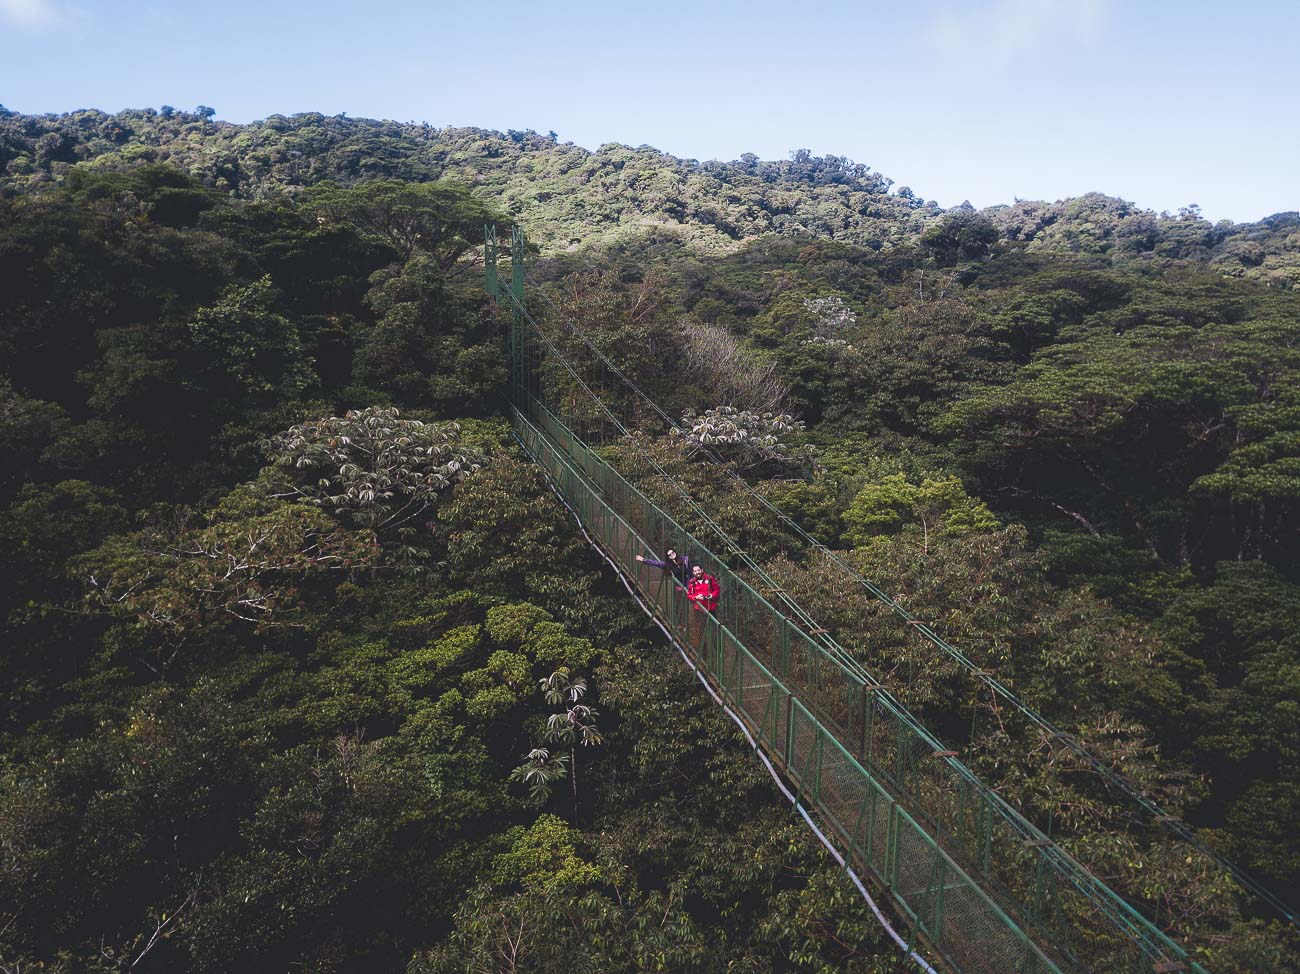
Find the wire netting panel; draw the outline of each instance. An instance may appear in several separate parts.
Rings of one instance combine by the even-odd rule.
[[[772,708],[775,681],[767,670],[742,648],[738,656],[741,664],[738,669],[736,685],[732,688],[733,699],[739,708],[750,720],[752,726],[763,729]],[[727,639],[735,639],[729,633]]]
[[[1126,923],[1127,918],[1115,916],[1108,904],[1098,901],[1069,876],[1063,875],[1052,862],[1043,861],[1038,864],[1040,874],[1037,884],[1036,898],[1040,911],[1038,925],[1045,935],[1051,937],[1054,949],[1071,958],[1084,958],[1096,969],[1132,974],[1151,970],[1150,953],[1159,951],[1159,946],[1148,942],[1146,949],[1140,946],[1146,932]]]
[[[1008,972],[1026,973],[1051,971],[1051,966],[1029,941],[1003,922],[991,905],[968,884],[954,882],[943,885],[935,936],[945,951],[957,952],[966,958],[966,970],[983,974],[1001,974]]]
[[[846,846],[852,841],[854,830],[870,791],[870,781],[861,768],[833,738],[826,734],[827,740],[823,742],[820,781],[818,796],[819,807],[827,817]]]
[[[892,862],[891,883],[895,893],[906,905],[910,914],[917,918],[920,925],[926,925],[930,916],[929,909],[931,888],[938,852],[932,841],[915,825],[914,821],[904,815],[896,807],[895,814],[898,821],[895,830]]]
[[[897,902],[959,970],[1036,972],[1067,969],[1150,973],[1169,947],[1128,922],[1127,906],[977,782],[884,690],[851,671],[834,643],[828,646],[782,613],[706,545],[653,503],[522,388],[516,426],[522,441],[578,510],[580,517],[777,763],[783,766],[859,867],[891,886]],[[634,561],[637,554],[661,556],[668,546],[689,554],[718,577],[722,595],[716,618],[690,602],[670,573]],[[994,903],[981,883],[1007,902]]]
[[[767,709],[768,715],[762,730],[765,744],[769,753],[775,752],[783,760],[789,736],[789,718],[791,707],[791,699],[788,689],[773,675],[771,684],[769,700]]]
[[[786,756],[787,766],[792,777],[806,794],[816,794],[818,763],[817,759],[819,738],[818,729],[806,710],[794,700],[789,721],[789,737]]]
[[[869,780],[864,802],[851,839],[852,847],[858,862],[882,884],[886,884],[891,853],[889,839],[893,800],[875,781]]]

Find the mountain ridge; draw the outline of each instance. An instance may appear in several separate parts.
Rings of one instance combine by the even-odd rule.
[[[545,253],[610,244],[642,231],[667,231],[701,254],[725,254],[764,234],[822,237],[879,250],[917,243],[938,223],[958,213],[974,212],[991,221],[999,241],[1033,250],[1090,255],[1118,263],[1164,259],[1197,260],[1223,273],[1285,287],[1300,287],[1300,213],[1285,210],[1253,223],[1209,222],[1190,206],[1173,215],[1146,210],[1120,198],[1096,192],[1053,202],[1022,200],[976,210],[967,203],[945,209],[848,157],[794,151],[789,160],[761,160],[751,152],[728,162],[679,158],[646,145],[635,147],[609,142],[593,151],[531,130],[493,130],[301,113],[240,124],[212,120],[213,110],[137,109],[110,114],[91,109],[57,115],[26,115],[0,108],[0,192],[25,192],[63,178],[72,167],[125,168],[147,162],[171,162],[208,186],[248,200],[286,194],[328,179],[347,184],[384,177],[420,182],[451,178],[471,184],[479,195],[500,201]]]

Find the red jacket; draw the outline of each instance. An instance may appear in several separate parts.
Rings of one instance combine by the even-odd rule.
[[[688,598],[695,602],[701,607],[711,613],[716,610],[720,591],[716,577],[703,573],[699,576],[693,576],[688,584],[687,591]]]

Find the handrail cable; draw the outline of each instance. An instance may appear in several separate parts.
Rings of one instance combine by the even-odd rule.
[[[717,693],[676,637],[645,603],[621,568],[597,541],[591,537],[578,514],[570,504],[547,470],[542,467],[542,475],[557,499],[577,525],[585,540],[607,563],[645,615],[658,627],[714,701],[740,730],[768,772],[776,786],[809,826],[823,846],[842,868],[863,897],[884,930],[910,960],[917,964],[925,974],[939,974],[917,950],[916,945],[905,941],[879,907],[848,859],[837,850],[834,845],[812,819],[808,811],[785,783],[742,719]],[[527,453],[529,448],[516,431],[515,439]]]
[[[784,591],[756,560],[745,551],[653,457],[640,447],[635,436],[577,373],[531,314],[521,305],[523,313],[552,353],[584,391],[602,410],[622,435],[645,460],[650,463],[663,480],[682,496],[693,511],[723,543],[724,548],[734,554],[789,607],[791,613],[811,630],[825,632],[824,628]],[[847,664],[855,664],[850,654],[836,643],[828,650],[843,658]],[[504,292],[511,302],[516,302],[513,294]],[[862,673],[862,679],[871,679]]]
[[[1155,950],[1181,950],[1134,908],[983,782],[912,715],[910,711],[886,688],[868,674],[866,679],[887,710],[935,749],[935,753],[998,810],[1004,819],[1058,866],[1061,874],[1083,895],[1144,944]],[[649,455],[637,445],[636,438],[575,370],[521,301],[512,292],[503,289],[502,293],[531,325],[546,347],[581,388],[637,450],[704,520],[711,530],[724,540],[726,546],[762,577],[767,574],[699,505],[690,494]],[[800,617],[811,618],[773,582],[778,595],[798,609]],[[858,679],[859,664],[848,673]],[[1152,935],[1162,947],[1149,942]],[[848,653],[840,647],[840,655]]]
[[[967,900],[961,914],[978,923],[981,916],[985,921],[1000,922],[1013,939],[1010,943],[991,930],[997,956],[1004,960],[1014,960],[1014,970],[1024,974],[1062,974],[1062,970],[1039,949],[1020,926],[1003,912],[973,880],[927,835],[924,840],[938,857],[924,864],[930,877],[919,888],[912,886],[920,878],[912,873],[912,883],[899,886],[898,853],[905,832],[919,831],[914,818],[895,800],[885,797],[882,807],[872,794],[886,795],[880,785],[862,765],[844,751],[849,763],[868,781],[854,832],[861,824],[868,805],[871,809],[870,821],[890,822],[889,836],[878,835],[873,854],[870,840],[866,845],[854,840],[843,858],[835,856],[853,879],[854,875],[849,865],[856,853],[862,855],[863,865],[875,874],[897,905],[902,906],[913,919],[913,931],[927,937],[949,962],[957,959],[948,951],[958,946],[966,960],[979,951],[979,942],[945,927],[939,916],[938,904],[942,902],[944,889],[961,890],[964,886],[977,898],[974,902]],[[698,656],[693,660],[684,653],[688,666],[700,676],[712,698],[728,711],[728,702],[746,715],[758,737],[743,720],[740,725],[748,740],[756,745],[756,752],[770,771],[774,770],[766,752],[770,751],[797,785],[797,795],[812,798],[812,805],[847,842],[844,827],[849,824],[841,807],[839,816],[820,799],[821,788],[808,782],[809,763],[814,761],[812,751],[804,752],[802,762],[795,754],[794,714],[806,714],[813,736],[821,743],[829,737],[832,744],[843,751],[839,743],[795,695],[733,636],[737,652],[736,663],[748,658],[758,670],[753,676],[759,680],[754,686],[768,689],[761,717],[745,696],[743,666],[728,673],[720,653],[716,655],[686,635],[687,642]],[[589,448],[543,405],[529,395],[530,403],[515,403],[511,411],[515,436],[542,469],[543,476],[550,477],[560,474],[564,482],[563,492],[577,502],[584,494],[595,501],[615,523],[603,518],[592,527],[607,544],[622,533],[625,544],[619,559],[626,565],[631,549],[647,546],[646,535],[616,510],[601,476],[588,469],[587,462],[594,460],[598,470],[613,474],[624,484],[670,526],[708,553],[708,549],[667,515],[660,511],[608,464],[594,455]],[[1186,969],[1181,963],[1164,961],[1163,956],[1151,957],[1145,941],[1129,935],[1129,942],[1142,949],[1145,957],[1155,962],[1150,970]],[[769,723],[772,702],[783,700],[786,720],[776,717]],[[825,834],[810,817],[806,809],[801,809],[801,815],[812,830],[826,843]],[[953,969],[964,972],[987,971],[986,963],[968,967],[958,963]],[[557,440],[549,425],[557,424],[566,436],[567,444]],[[715,618],[715,627],[720,635],[729,633],[727,626]],[[815,760],[817,778],[821,776],[820,745]],[[716,692],[704,674],[706,670],[725,697]],[[1192,969],[1200,974],[1206,974],[1201,966],[1192,961]],[[1185,952],[1175,948],[1174,956],[1188,960]],[[791,794],[778,777],[778,784],[786,794]],[[954,872],[947,872],[943,864],[946,859]],[[661,612],[664,608],[659,599],[652,597]],[[540,412],[528,418],[525,414],[534,409]],[[869,897],[859,880],[855,885]],[[587,459],[575,454],[578,446]],[[672,628],[679,629],[679,622],[671,621]],[[927,920],[923,923],[920,910],[925,912]],[[987,907],[988,913],[981,911],[981,904]],[[792,798],[798,808],[800,798]],[[1144,965],[1140,970],[1145,973],[1149,969]],[[619,554],[619,547],[609,550]],[[663,620],[655,619],[663,628]],[[1000,969],[1013,970],[1005,965]]]
[[[968,671],[970,675],[1021,712],[1028,720],[1083,761],[1108,784],[1117,788],[1144,809],[1156,823],[1174,833],[1183,842],[1207,857],[1227,873],[1241,886],[1267,904],[1289,923],[1297,924],[1297,914],[1283,901],[1233,862],[1206,845],[1182,819],[1169,813],[1155,801],[1147,796],[1124,775],[1091,751],[1073,735],[1061,729],[1024,702],[1008,687],[935,632],[929,625],[918,620],[898,602],[850,566],[835,552],[806,531],[789,515],[757,491],[734,470],[729,463],[707,444],[698,444],[700,450],[716,462],[727,475],[825,558]],[[570,322],[544,289],[538,289],[543,298],[569,327],[573,335],[590,349],[625,384],[679,434],[685,435],[687,431]]]

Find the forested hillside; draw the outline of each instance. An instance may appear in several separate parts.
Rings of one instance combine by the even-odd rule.
[[[69,166],[84,163],[107,168],[144,162],[170,162],[211,187],[244,199],[272,198],[324,180],[351,181],[382,178],[421,181],[447,177],[465,182],[531,228],[534,242],[546,249],[588,248],[613,243],[654,228],[671,228],[673,240],[697,252],[720,255],[761,234],[814,235],[878,250],[915,240],[941,216],[941,208],[867,166],[838,156],[816,157],[801,149],[788,160],[763,161],[749,153],[732,162],[681,160],[645,146],[604,145],[594,152],[532,131],[494,131],[302,114],[239,126],[214,120],[211,108],[126,111],[113,115],[91,110],[60,116],[23,116],[0,108],[0,186],[20,188],[63,177]],[[999,236],[1036,250],[1103,257],[1112,263],[1188,258],[1210,263],[1220,272],[1286,286],[1300,285],[1300,212],[1280,213],[1256,224],[1209,223],[1192,204],[1175,215],[1156,214],[1096,193],[1056,203],[1022,201],[987,211]],[[975,237],[990,231],[981,217]]]
[[[1250,226],[1147,213],[1110,197],[947,211],[842,158],[702,163],[614,145],[593,153],[546,136],[295,115],[241,127],[166,109],[32,118],[0,110],[0,424],[8,464],[0,485],[4,653],[0,672],[0,962],[6,969],[99,970],[901,970],[893,945],[681,663],[639,614],[506,434],[504,332],[482,297],[481,225],[519,221],[537,248],[529,285],[549,298],[548,325],[587,337],[693,434],[606,447],[607,456],[670,509],[675,503],[642,458],[649,449],[802,600],[1036,821],[1050,819],[1067,848],[1219,971],[1298,970],[1296,936],[1249,896],[1131,837],[1129,816],[1029,742],[990,732],[997,716],[857,594],[825,586],[806,547],[755,509],[699,446],[712,443],[747,482],[880,585],[927,613],[944,635],[1287,899],[1300,889],[1300,219],[1292,212]]]

